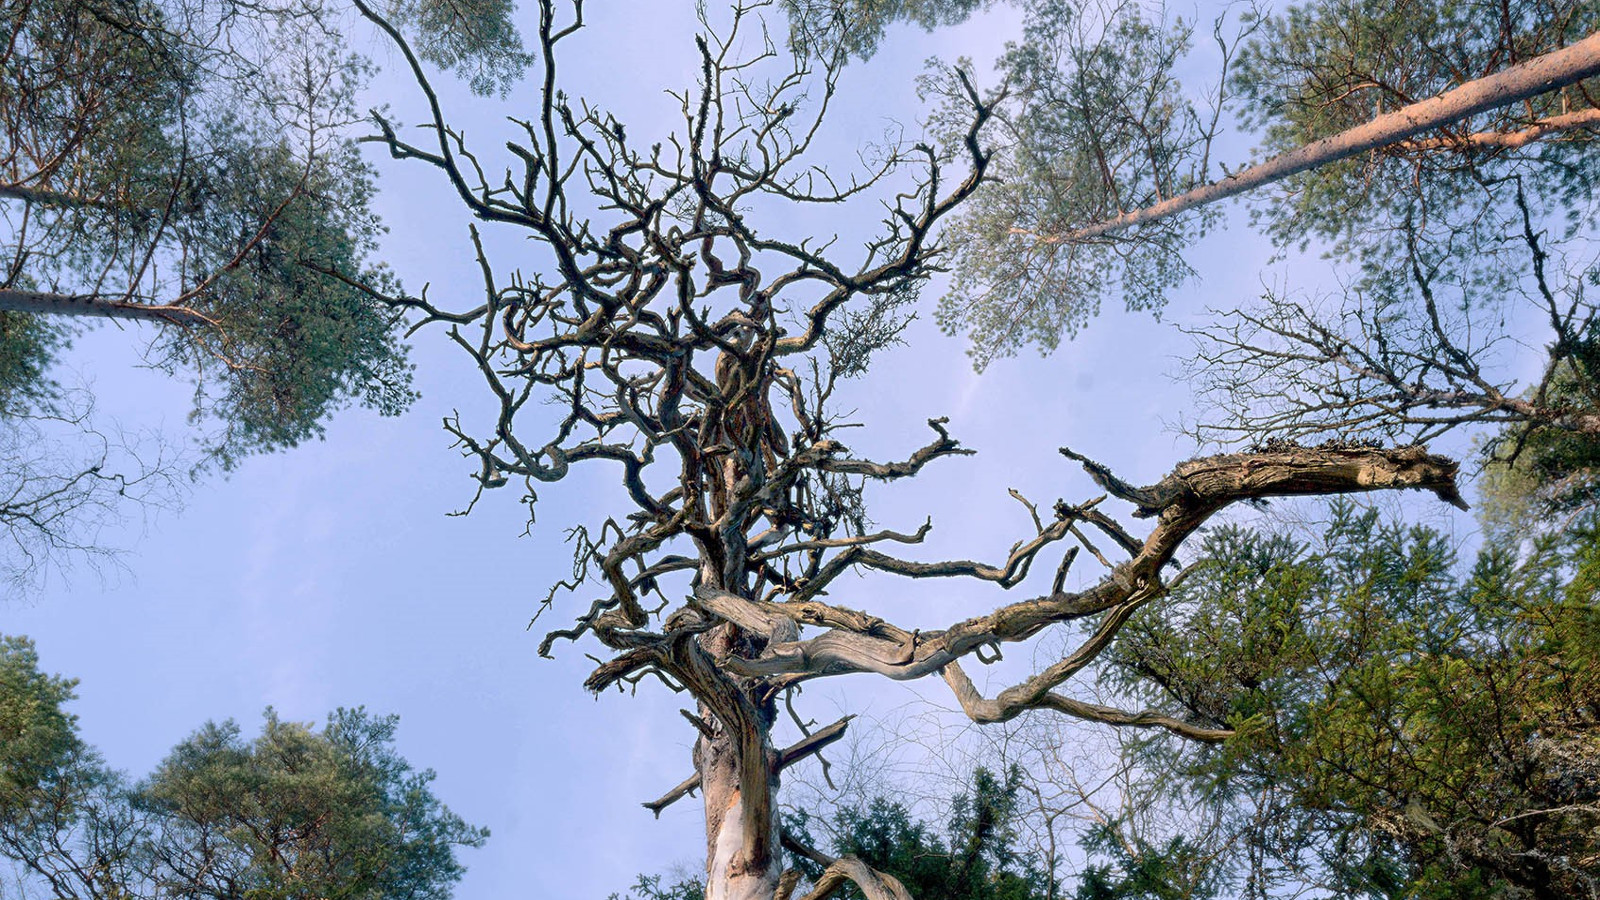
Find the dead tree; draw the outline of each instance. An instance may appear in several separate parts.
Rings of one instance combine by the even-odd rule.
[[[843,721],[783,750],[771,742],[781,698],[814,679],[867,671],[900,681],[942,675],[972,719],[991,723],[1039,708],[1117,726],[1158,727],[1201,741],[1223,740],[1228,732],[1154,714],[1086,704],[1060,689],[1107,647],[1132,612],[1159,599],[1183,573],[1168,571],[1186,537],[1231,503],[1268,497],[1415,488],[1457,503],[1454,463],[1419,449],[1298,450],[1195,459],[1149,487],[1136,487],[1069,450],[1106,492],[1155,524],[1139,536],[1102,511],[1103,497],[1033,513],[1035,528],[999,563],[915,560],[906,555],[929,531],[873,530],[864,514],[863,483],[907,481],[938,460],[971,454],[934,418],[929,441],[895,462],[862,459],[843,444],[831,398],[840,379],[865,373],[871,353],[895,339],[921,284],[940,268],[936,225],[980,187],[988,160],[978,133],[989,111],[968,85],[972,124],[951,154],[920,145],[888,152],[876,169],[844,182],[807,162],[843,59],[789,60],[759,32],[760,3],[741,4],[699,39],[700,84],[682,94],[683,130],[648,147],[636,143],[613,116],[558,91],[558,51],[582,26],[582,1],[537,3],[541,99],[505,169],[481,159],[451,126],[423,68],[400,34],[369,6],[360,7],[403,53],[430,108],[426,140],[412,143],[379,115],[375,140],[394,156],[437,169],[477,220],[531,236],[550,257],[546,270],[502,272],[472,227],[484,284],[481,303],[451,310],[424,297],[384,296],[447,334],[473,361],[498,409],[483,427],[455,416],[445,426],[475,464],[481,489],[561,481],[580,463],[614,467],[630,510],[592,531],[576,528],[577,577],[554,588],[540,612],[552,609],[561,590],[598,592],[571,625],[544,636],[541,654],[565,640],[597,643],[609,653],[585,682],[592,692],[655,681],[695,698],[693,775],[647,807],[656,811],[699,789],[706,809],[708,899],[788,898],[798,881],[782,871],[776,796],[781,770],[842,734]],[[1058,561],[1053,584],[1041,593],[998,600],[989,612],[933,630],[910,630],[856,607],[840,576],[859,569],[912,579],[957,577],[1015,589],[1046,555]],[[840,204],[875,190],[890,196],[881,234],[849,265],[827,240],[779,237],[755,224],[804,205]],[[962,669],[968,658],[1073,622],[1089,637],[1063,659],[993,698],[982,697]],[[793,846],[827,867],[808,897],[821,898],[847,879],[875,900],[908,897],[902,885],[860,863]],[[1082,547],[1108,570],[1087,590],[1067,590],[1065,576]]]

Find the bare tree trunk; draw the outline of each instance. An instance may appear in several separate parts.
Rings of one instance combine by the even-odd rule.
[[[1381,147],[1401,142],[1427,131],[1455,123],[1482,112],[1506,106],[1559,89],[1600,73],[1600,31],[1574,44],[1380,116],[1364,124],[1314,142],[1156,204],[1060,234],[1036,236],[1044,243],[1073,243],[1171,216]],[[1476,142],[1488,145],[1490,138],[1479,136]]]
[[[8,289],[0,289],[0,311],[22,312],[46,315],[68,315],[151,321],[187,326],[214,324],[206,316],[184,306],[144,304],[92,294],[76,295]]]
[[[734,734],[718,728],[713,738],[703,734],[695,746],[695,763],[702,780],[707,836],[707,867],[706,900],[772,900],[777,891],[782,868],[775,796],[778,784],[774,754],[766,728],[759,734]],[[759,763],[761,771],[747,774],[744,763],[753,759]],[[745,787],[755,781],[762,785],[752,792]]]

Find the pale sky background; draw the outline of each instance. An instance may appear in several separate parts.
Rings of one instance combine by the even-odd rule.
[[[234,475],[199,483],[185,508],[104,536],[106,543],[132,547],[123,572],[53,577],[41,595],[0,604],[0,632],[33,636],[46,670],[81,678],[76,711],[85,735],[117,767],[142,775],[205,719],[236,718],[250,734],[267,704],[289,719],[313,721],[340,704],[400,715],[399,749],[415,766],[437,769],[436,792],[456,813],[494,832],[486,848],[467,851],[459,898],[549,897],[599,900],[644,873],[702,861],[703,831],[698,800],[679,802],[656,821],[641,806],[689,774],[692,730],[676,713],[688,700],[655,687],[594,698],[581,688],[594,646],[559,645],[555,662],[534,654],[541,632],[524,629],[550,584],[570,571],[563,528],[600,520],[618,496],[612,467],[580,468],[565,483],[544,486],[531,538],[514,488],[488,495],[469,518],[446,517],[471,497],[470,466],[449,448],[440,417],[482,408],[483,389],[437,331],[415,341],[422,400],[398,420],[350,410],[334,418],[325,441],[244,463]],[[1170,378],[1189,343],[1170,323],[1258,296],[1269,249],[1238,225],[1194,248],[1201,281],[1175,293],[1164,322],[1110,308],[1077,340],[1046,360],[1027,354],[974,375],[959,343],[923,321],[850,392],[865,427],[849,437],[857,451],[898,458],[927,441],[926,418],[948,415],[951,432],[979,455],[941,461],[915,482],[877,491],[876,522],[909,531],[931,514],[935,529],[920,558],[954,555],[995,560],[1028,529],[1024,512],[1005,492],[1013,486],[1041,504],[1099,493],[1055,451],[1062,443],[1112,464],[1129,481],[1153,481],[1195,450],[1169,426],[1192,411],[1188,387]],[[693,85],[692,21],[688,2],[590,3],[588,33],[564,48],[565,89],[616,110],[634,141],[664,137],[678,110],[662,90]],[[992,58],[1016,20],[1003,9],[936,35],[898,29],[873,61],[846,71],[828,140],[842,160],[895,119],[914,129],[920,110],[912,82],[926,56]],[[383,161],[379,208],[391,228],[383,252],[408,286],[470,303],[480,283],[457,202],[430,170]],[[182,436],[189,394],[182,384],[136,368],[133,335],[103,326],[77,342],[70,364],[94,385],[103,412],[131,425],[157,425]],[[952,621],[994,604],[997,593],[954,583],[865,583],[858,598],[843,584],[833,598],[913,626]],[[906,686],[855,676],[809,689],[804,710],[826,723],[842,710],[883,716],[920,700],[951,706],[941,681]],[[529,107],[477,99],[440,78],[449,118],[492,157],[502,117]],[[387,78],[373,89],[409,123],[420,120],[410,84]],[[1320,263],[1299,261],[1272,274],[1308,288],[1322,279]],[[503,273],[528,246],[516,236],[492,241]],[[867,234],[855,221],[819,221],[851,249]],[[588,590],[554,612],[588,606]]]

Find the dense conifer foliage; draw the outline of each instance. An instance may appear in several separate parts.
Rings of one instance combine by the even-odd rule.
[[[6,872],[6,893],[77,900],[288,898],[409,898],[444,900],[464,870],[456,858],[457,848],[481,845],[488,835],[448,811],[430,791],[431,771],[415,771],[393,748],[397,720],[356,710],[336,710],[321,729],[281,720],[269,708],[258,736],[247,740],[233,722],[208,723],[178,745],[150,776],[135,781],[108,767],[77,733],[76,717],[65,710],[76,682],[40,672],[36,651],[26,638],[0,637],[0,871]]]
[[[1592,515],[1557,534],[1525,534],[1520,542],[1488,545],[1469,560],[1459,560],[1447,536],[1346,504],[1335,504],[1324,528],[1308,536],[1293,536],[1240,527],[1217,529],[1203,542],[1204,559],[1161,614],[1133,622],[1103,676],[1123,690],[1135,690],[1157,704],[1235,727],[1237,736],[1215,751],[1200,753],[1151,743],[1133,752],[1152,768],[1184,772],[1176,782],[1185,796],[1226,809],[1257,859],[1240,873],[1250,896],[1273,896],[1290,885],[1319,885],[1342,896],[1585,897],[1600,887],[1600,719],[1600,614],[1595,604],[1600,548]]]

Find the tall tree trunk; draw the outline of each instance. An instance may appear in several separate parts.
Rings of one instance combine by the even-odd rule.
[[[700,736],[694,751],[695,765],[701,776],[706,819],[707,853],[706,900],[772,900],[776,893],[782,869],[775,798],[778,782],[773,749],[766,728],[759,735],[731,735],[727,729],[718,728],[714,737]],[[753,759],[760,765],[760,771],[747,773],[745,764]],[[749,790],[753,782],[760,786]]]
[[[1578,42],[1377,117],[1361,125],[1308,144],[1156,204],[1063,233],[1035,236],[1040,242],[1069,244],[1155,221],[1384,146],[1405,141],[1427,131],[1462,121],[1476,114],[1527,100],[1600,74],[1600,31]],[[1477,144],[1492,144],[1490,137],[1477,136]],[[1571,127],[1587,127],[1587,120],[1580,120]]]
[[[701,732],[693,753],[696,772],[700,776],[706,819],[707,857],[706,900],[774,900],[782,868],[777,814],[778,758],[770,739],[776,715],[776,705],[760,694],[759,682],[736,678],[718,669],[715,660],[749,648],[753,635],[728,622],[691,642],[684,679],[700,703],[697,725]]]
[[[8,289],[0,289],[0,311],[22,312],[45,315],[69,315],[152,321],[186,326],[215,324],[205,316],[184,306],[145,304],[94,294],[79,295]]]

